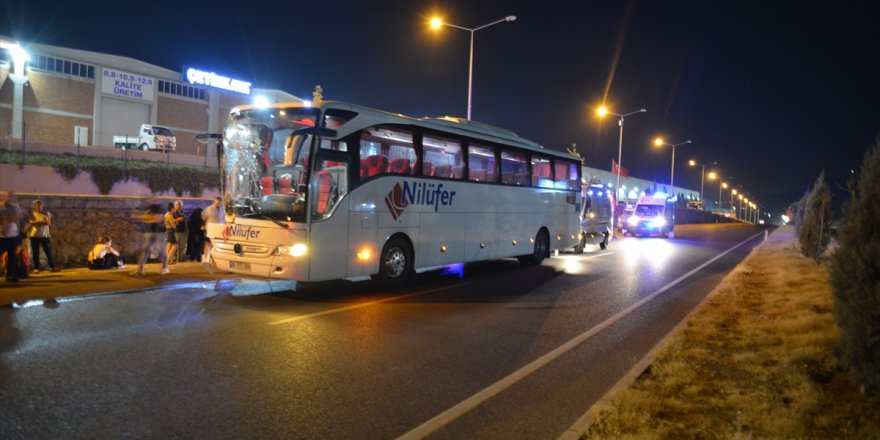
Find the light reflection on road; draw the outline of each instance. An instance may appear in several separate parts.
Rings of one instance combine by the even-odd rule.
[[[628,268],[634,268],[641,262],[643,265],[646,261],[655,272],[665,269],[672,258],[674,251],[674,246],[668,239],[662,238],[628,238],[617,241],[617,250],[624,255],[624,259],[625,263]]]

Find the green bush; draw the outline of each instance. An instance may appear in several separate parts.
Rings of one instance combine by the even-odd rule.
[[[798,237],[802,254],[807,257],[816,259],[818,264],[830,241],[830,233],[829,226],[832,220],[831,209],[831,193],[825,181],[824,170],[818,178],[807,199],[801,224],[798,230]]]
[[[842,333],[836,351],[841,363],[852,371],[854,379],[870,393],[880,393],[880,220],[880,137],[874,146],[865,156],[854,197],[845,208],[838,237],[839,246],[831,257],[830,278],[835,303],[834,308],[836,321]]]
[[[77,177],[80,171],[88,172],[101,194],[109,194],[115,184],[126,181],[133,178],[149,187],[152,192],[159,193],[173,190],[178,197],[188,192],[194,197],[200,197],[206,188],[220,188],[219,171],[215,168],[192,167],[175,164],[167,165],[163,162],[140,160],[130,160],[126,163],[116,158],[81,156],[78,165],[75,155],[68,153],[61,154],[31,153],[26,156],[26,165],[51,167],[66,181],[71,181]],[[21,155],[5,151],[0,153],[0,163],[21,163]]]

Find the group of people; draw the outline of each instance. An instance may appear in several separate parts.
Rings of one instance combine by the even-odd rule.
[[[201,261],[210,251],[210,241],[206,236],[206,223],[225,223],[221,197],[216,197],[212,204],[204,209],[195,207],[187,220],[184,215],[182,201],[170,202],[164,212],[156,201],[152,201],[146,211],[135,216],[139,221],[139,227],[144,236],[138,254],[138,269],[133,275],[144,275],[144,266],[154,248],[158,250],[162,265],[161,274],[169,273],[169,265],[188,258],[192,261]],[[16,282],[32,273],[37,273],[44,270],[40,254],[45,254],[46,264],[53,273],[58,271],[52,252],[51,239],[52,214],[45,210],[41,200],[34,200],[29,216],[25,214],[17,202],[14,194],[8,191],[0,191],[0,259],[5,265],[5,277],[7,282]],[[96,270],[124,268],[124,263],[110,236],[102,234],[88,252],[88,268]]]
[[[0,192],[0,251],[5,268],[5,279],[9,282],[18,282],[20,278],[42,271],[41,258],[41,251],[45,253],[47,264],[52,272],[58,272],[52,253],[50,229],[52,217],[49,212],[44,210],[42,200],[35,200],[32,205],[32,212],[26,217],[17,202],[14,194],[5,190]],[[30,245],[30,253],[28,247],[28,241]]]
[[[159,257],[162,263],[162,268],[159,273],[164,274],[170,273],[169,265],[184,260],[185,255],[193,261],[202,261],[202,255],[207,255],[210,241],[206,236],[206,223],[223,223],[222,199],[218,197],[205,209],[195,208],[187,221],[184,216],[182,202],[178,201],[168,204],[167,209],[164,213],[157,202],[152,202],[144,213],[136,215],[141,224],[141,231],[144,235],[138,254],[138,270],[131,275],[144,276],[144,266],[150,255],[152,249],[156,246],[159,250]],[[181,247],[186,244],[186,251]]]

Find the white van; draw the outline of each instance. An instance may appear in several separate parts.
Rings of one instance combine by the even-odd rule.
[[[629,231],[634,235],[659,235],[666,236],[669,232],[673,231],[674,223],[674,199],[668,198],[666,194],[660,193],[656,193],[652,195],[646,195],[639,198],[633,213],[627,220]]]

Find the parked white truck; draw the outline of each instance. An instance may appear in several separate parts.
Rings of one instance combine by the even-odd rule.
[[[121,149],[140,149],[144,151],[156,150],[163,151],[174,151],[176,148],[176,138],[170,129],[162,126],[147,124],[142,124],[137,135],[117,135],[113,136],[113,143],[116,148]]]

